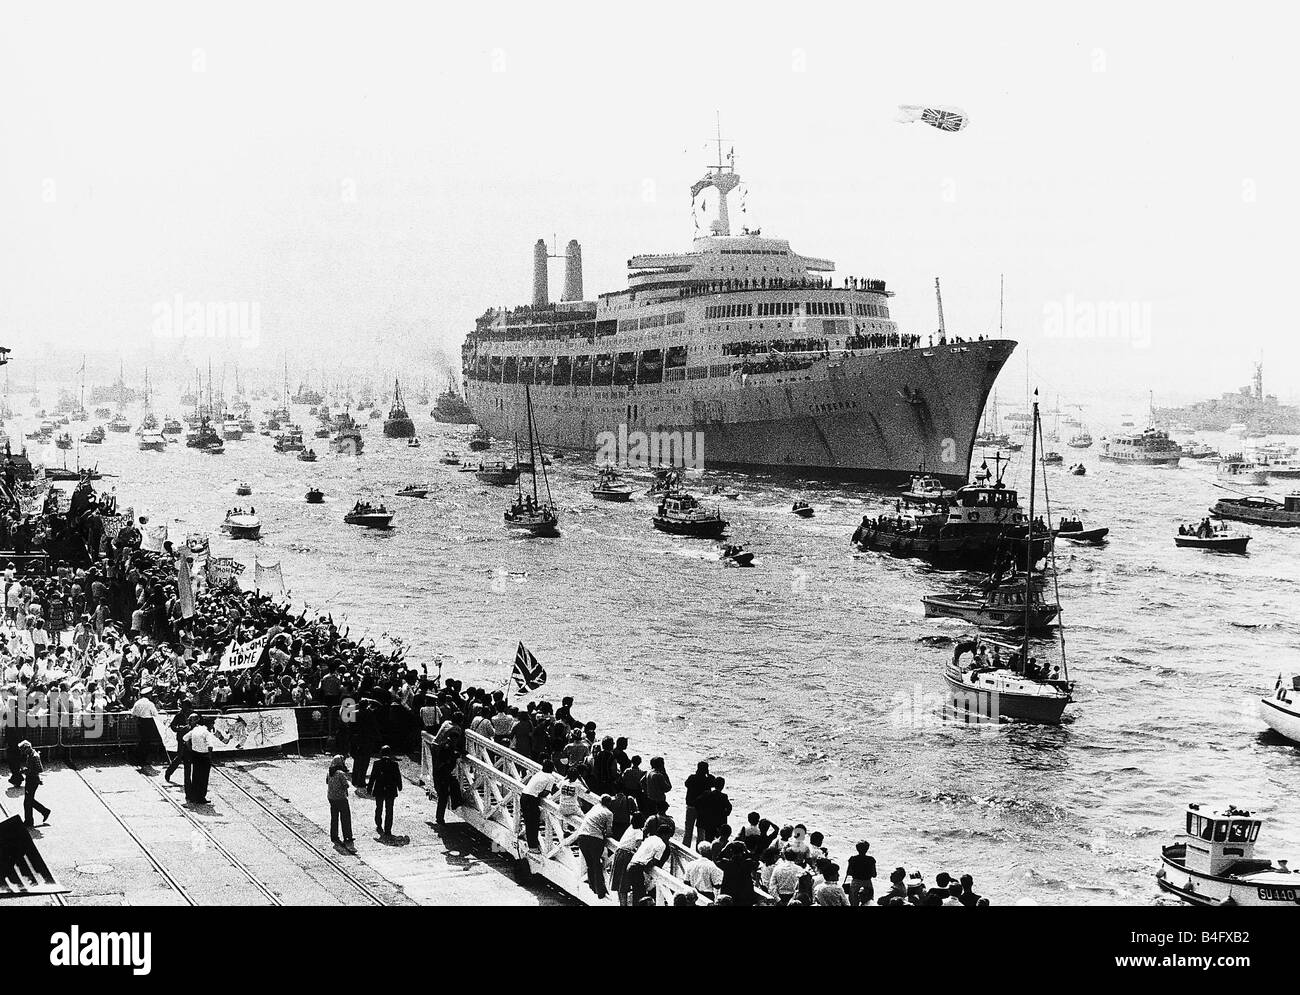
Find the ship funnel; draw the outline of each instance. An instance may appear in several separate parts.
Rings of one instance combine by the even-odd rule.
[[[539,238],[534,247],[534,276],[533,303],[534,307],[542,307],[549,303],[548,270],[548,249],[544,239]]]
[[[583,284],[581,246],[576,239],[572,239],[567,243],[564,287],[561,301],[583,301]]]

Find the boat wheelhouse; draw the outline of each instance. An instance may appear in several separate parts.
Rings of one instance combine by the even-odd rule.
[[[1173,844],[1162,847],[1161,864],[1156,876],[1160,888],[1192,904],[1215,907],[1248,906],[1295,906],[1300,904],[1300,877],[1290,870],[1285,860],[1274,861],[1256,856],[1255,847],[1264,820],[1230,805],[1221,810],[1213,810],[1189,803],[1186,810],[1184,831]]]

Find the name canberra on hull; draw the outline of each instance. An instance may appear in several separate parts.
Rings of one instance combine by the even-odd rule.
[[[1016,343],[1006,340],[921,342],[921,336],[901,333],[891,318],[885,281],[850,277],[832,285],[833,261],[795,254],[787,241],[747,230],[731,235],[726,196],[740,181],[730,161],[716,165],[691,189],[718,191],[717,218],[687,253],[638,255],[630,258],[628,288],[583,300],[580,245],[568,242],[562,300],[549,301],[547,244],[539,239],[534,248],[534,291],[532,305],[486,311],[461,347],[465,397],[479,425],[500,439],[527,433],[526,386],[531,390],[537,432],[548,446],[606,452],[611,439],[633,435],[690,441],[689,463],[881,482],[905,481],[922,465],[948,482],[966,483],[975,435],[988,393]]]

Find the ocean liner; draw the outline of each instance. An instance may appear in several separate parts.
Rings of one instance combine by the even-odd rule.
[[[559,302],[549,300],[547,243],[539,239],[534,248],[534,294],[530,305],[488,309],[461,347],[464,394],[476,422],[495,437],[507,439],[527,433],[526,388],[531,388],[537,431],[557,448],[593,451],[621,433],[644,432],[697,441],[694,460],[712,467],[768,470],[877,483],[906,482],[922,463],[949,485],[966,484],[974,438],[988,393],[1016,343],[1005,339],[949,340],[942,326],[929,345],[918,335],[902,334],[890,315],[890,293],[883,280],[851,277],[832,283],[833,261],[798,255],[787,241],[747,229],[731,234],[726,196],[741,182],[732,155],[719,159],[692,188],[692,196],[716,190],[716,218],[688,252],[635,255],[628,262],[628,288],[583,299],[581,248],[575,239],[567,245],[564,288]]]

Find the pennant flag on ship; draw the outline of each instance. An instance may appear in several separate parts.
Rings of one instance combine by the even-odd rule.
[[[533,654],[520,642],[518,646],[512,672],[512,677],[521,693],[533,690],[545,684],[547,677],[545,670]]]

